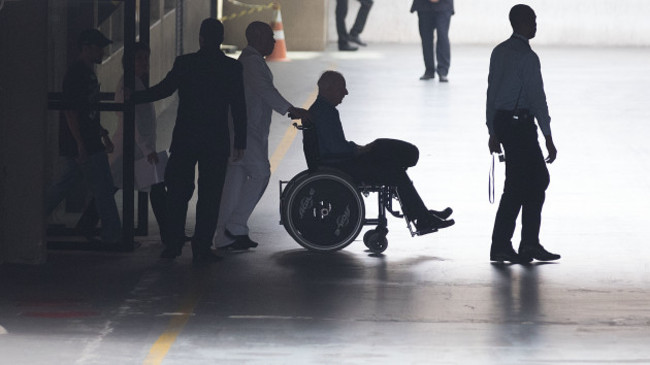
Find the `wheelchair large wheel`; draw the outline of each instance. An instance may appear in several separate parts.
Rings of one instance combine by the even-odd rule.
[[[359,234],[363,226],[365,215],[365,208],[363,200],[351,178],[336,170],[321,170],[314,172],[303,172],[292,179],[282,193],[281,202],[281,216],[283,225],[289,234],[302,246],[311,250],[323,252],[340,250],[350,244]]]

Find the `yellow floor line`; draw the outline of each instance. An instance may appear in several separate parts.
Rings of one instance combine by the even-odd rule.
[[[149,353],[144,362],[145,365],[157,365],[161,364],[176,339],[194,312],[195,307],[199,300],[206,284],[196,284],[191,288],[189,295],[186,296],[178,311],[178,315],[175,315],[170,321],[165,331],[157,340],[150,349]],[[208,282],[203,279],[202,283]]]
[[[157,365],[161,364],[167,354],[178,336],[192,315],[204,289],[206,284],[199,284],[193,286],[189,294],[185,298],[178,311],[178,315],[173,317],[170,321],[165,331],[152,346],[144,362],[145,365]],[[297,129],[290,125],[287,129],[280,143],[270,158],[271,170],[272,174],[283,159],[297,134]],[[303,108],[307,109],[314,101],[317,95],[317,89],[308,98],[308,100],[303,104]]]

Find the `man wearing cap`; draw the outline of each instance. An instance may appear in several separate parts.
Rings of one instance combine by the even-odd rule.
[[[234,129],[234,161],[241,159],[246,145],[246,108],[241,63],[226,56],[220,49],[224,34],[223,24],[214,18],[208,18],[202,22],[199,35],[200,51],[177,57],[172,69],[160,83],[146,90],[133,93],[132,101],[136,103],[150,102],[167,97],[178,90],[179,103],[176,122],[173,132],[169,159],[165,173],[165,181],[168,191],[167,200],[168,228],[161,257],[171,259],[181,255],[185,237],[185,227],[188,205],[194,190],[196,164],[199,172],[195,230],[192,242],[194,262],[213,262],[220,258],[211,252],[212,241],[216,228],[222,191],[231,150],[228,120],[228,112],[232,113]]]
[[[63,101],[69,107],[61,114],[59,133],[59,153],[62,157],[62,167],[59,179],[48,191],[46,206],[46,216],[49,216],[74,186],[75,180],[80,173],[84,175],[94,196],[102,227],[100,235],[107,248],[118,249],[126,249],[130,246],[121,244],[121,225],[117,207],[113,196],[114,190],[113,182],[107,156],[114,149],[108,133],[100,124],[100,114],[95,106],[100,100],[100,89],[93,65],[101,63],[104,55],[104,48],[113,42],[96,29],[89,29],[82,32],[78,39],[79,57],[68,69],[64,77],[63,86]]]

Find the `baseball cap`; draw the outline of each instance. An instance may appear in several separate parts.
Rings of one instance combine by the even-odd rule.
[[[96,45],[100,47],[105,47],[113,42],[102,34],[99,30],[95,29],[88,29],[81,32],[78,39],[78,46],[80,47],[84,45]]]

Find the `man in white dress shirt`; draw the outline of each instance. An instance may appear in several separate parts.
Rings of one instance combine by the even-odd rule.
[[[556,159],[557,151],[552,138],[549,112],[542,80],[540,59],[530,46],[528,41],[536,35],[536,16],[532,8],[522,4],[513,6],[509,15],[514,35],[494,48],[491,56],[487,90],[486,119],[490,136],[488,145],[491,153],[501,153],[501,145],[505,148],[506,171],[506,181],[494,224],[490,254],[490,261],[518,263],[528,263],[534,259],[542,261],[558,260],[561,256],[546,251],[539,241],[541,213],[545,198],[545,192],[550,180],[546,163],[551,163]],[[514,251],[511,240],[520,210],[522,211],[522,221],[521,240],[518,252]],[[537,130],[535,118],[545,138],[548,156],[545,160],[537,139]]]
[[[308,111],[293,107],[279,92],[273,84],[273,76],[264,58],[272,53],[275,43],[272,29],[268,24],[257,21],[250,24],[246,30],[248,46],[244,48],[239,58],[242,64],[248,121],[247,140],[247,150],[242,160],[229,163],[222,199],[218,225],[213,242],[217,248],[244,250],[256,247],[257,243],[249,238],[248,220],[267,187],[270,176],[270,164],[268,158],[268,139],[273,109],[283,115],[289,113],[299,119],[308,118]]]

